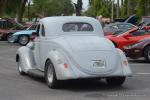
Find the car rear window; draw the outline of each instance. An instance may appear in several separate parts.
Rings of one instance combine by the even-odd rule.
[[[90,32],[94,31],[94,30],[91,24],[87,23],[73,22],[75,23],[66,23],[64,24],[62,29],[63,29],[64,32]]]

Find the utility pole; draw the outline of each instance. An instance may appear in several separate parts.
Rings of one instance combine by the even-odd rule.
[[[120,4],[119,0],[117,0],[117,15],[116,13],[117,17],[118,19],[119,17],[119,8],[120,10],[119,4]]]
[[[28,21],[30,21],[30,8],[31,0],[28,0],[27,2],[28,8],[27,6],[28,10]]]
[[[112,0],[112,10],[111,8],[112,12],[111,19],[113,22],[114,16],[114,0]]]

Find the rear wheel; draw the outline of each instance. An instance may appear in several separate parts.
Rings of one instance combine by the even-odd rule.
[[[25,46],[30,40],[28,35],[22,35],[20,36],[19,36],[18,40],[19,44]]]
[[[58,83],[58,79],[57,81],[55,70],[53,64],[52,65],[51,61],[47,61],[45,67],[45,79],[47,84],[49,88],[54,88],[52,89],[57,88]]]
[[[7,40],[9,43],[13,43],[12,40],[12,33],[9,33],[7,36]]]
[[[144,57],[147,62],[150,62],[150,46],[149,46],[145,48],[144,53]]]
[[[125,81],[126,77],[108,77],[110,78],[106,78],[107,84],[114,86],[121,86]]]

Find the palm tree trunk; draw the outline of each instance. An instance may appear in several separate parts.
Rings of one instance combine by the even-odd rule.
[[[81,16],[82,14],[81,15],[82,9],[82,0],[78,0],[76,5],[74,2],[74,4],[76,12],[76,16]]]
[[[119,18],[120,7],[119,4],[120,4],[119,0],[117,0],[117,18]]]
[[[1,17],[4,11],[5,4],[6,0],[0,0],[0,15]]]
[[[20,22],[21,24],[23,16],[25,9],[25,7],[27,0],[21,0],[20,6],[18,7],[17,18],[17,22]]]

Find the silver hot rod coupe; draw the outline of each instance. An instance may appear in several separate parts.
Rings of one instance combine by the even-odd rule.
[[[100,24],[96,19],[88,17],[62,16],[64,17],[49,17],[41,19],[38,24],[36,32],[32,32],[32,41],[25,46],[19,48],[16,54],[16,61],[18,64],[18,70],[21,75],[25,74],[29,74],[40,75],[44,77],[48,86],[51,88],[57,88],[59,80],[77,79],[88,78],[92,79],[97,78],[104,78],[108,84],[117,86],[121,86],[124,82],[127,77],[132,75],[128,62],[124,54],[121,50],[116,48],[108,39],[104,38],[104,34],[102,28]]]

